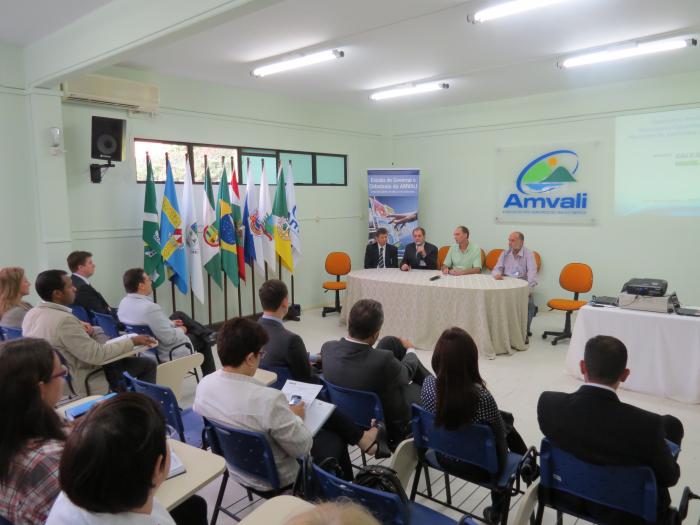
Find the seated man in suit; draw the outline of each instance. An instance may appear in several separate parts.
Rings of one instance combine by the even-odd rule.
[[[148,325],[158,341],[158,356],[161,361],[170,361],[170,352],[174,350],[173,357],[181,357],[189,353],[188,348],[182,343],[191,343],[195,351],[203,354],[204,358],[201,368],[204,375],[212,373],[216,368],[212,353],[211,344],[213,332],[196,323],[201,328],[197,331],[190,331],[186,325],[177,317],[178,312],[169,319],[163,311],[161,306],[155,303],[150,296],[153,292],[151,279],[142,268],[136,268],[125,271],[123,278],[123,284],[127,294],[121,301],[118,308],[118,314],[121,322],[128,325]]]
[[[86,251],[72,251],[67,258],[67,264],[71,272],[71,279],[76,289],[75,304],[84,308],[89,312],[94,312],[112,315],[118,322],[116,310],[111,307],[104,298],[91,284],[89,280],[94,274],[96,267],[91,253]]]
[[[400,267],[401,271],[408,271],[411,269],[422,269],[437,270],[438,248],[434,245],[425,241],[425,231],[422,227],[418,227],[413,230],[412,234],[414,241],[406,246],[403,258]]]
[[[110,343],[101,344],[88,334],[83,325],[72,313],[68,306],[74,303],[75,289],[68,274],[61,270],[50,270],[39,273],[35,283],[35,289],[43,301],[25,315],[22,326],[23,336],[45,339],[63,355],[68,366],[76,393],[85,395],[84,384],[87,375],[97,369],[105,361],[131,351],[135,345],[155,346],[156,342],[150,336],[139,336]],[[114,390],[121,388],[123,370],[127,371],[133,376],[148,382],[156,382],[156,365],[152,360],[142,357],[127,357],[103,366],[110,387]]]
[[[398,250],[395,246],[388,244],[388,232],[386,228],[378,228],[375,235],[376,242],[367,244],[364,261],[364,269],[377,268],[398,268]]]
[[[453,233],[455,244],[451,246],[447,254],[443,263],[442,270],[443,274],[457,275],[476,274],[481,273],[482,266],[481,257],[481,250],[479,246],[469,240],[469,229],[464,226],[458,226]]]
[[[268,340],[264,347],[264,354],[261,361],[261,368],[274,367],[284,367],[288,368],[294,380],[310,383],[320,383],[317,371],[311,364],[310,356],[301,337],[285,328],[282,322],[289,308],[288,289],[282,280],[270,279],[262,284],[258,293],[264,313],[258,321],[268,335]],[[364,431],[356,426],[340,409],[335,409],[323,427],[337,434],[347,443],[357,446],[378,458],[390,456],[390,454],[383,455],[386,451],[386,436],[379,434],[379,427],[374,427]],[[374,446],[378,440],[383,442],[383,445]]]
[[[530,330],[532,319],[535,314],[535,306],[533,298],[533,293],[534,287],[538,284],[537,279],[538,275],[535,257],[533,252],[524,247],[524,233],[517,231],[510,233],[508,240],[509,248],[501,253],[497,262],[493,269],[492,274],[496,280],[501,280],[505,276],[519,278],[527,281],[529,287],[528,310],[527,333],[528,339],[531,334]]]
[[[575,393],[543,392],[538,403],[538,419],[541,431],[558,446],[585,461],[606,465],[647,465],[654,471],[658,493],[658,523],[663,523],[670,503],[668,487],[675,485],[680,477],[680,468],[666,443],[665,438],[680,446],[684,431],[681,421],[670,415],[661,416],[622,402],[617,398],[616,389],[630,374],[627,364],[627,349],[621,341],[613,337],[600,335],[592,338],[587,342],[580,366],[586,384]],[[607,523],[637,523],[629,514],[582,501],[572,496],[557,494],[557,498],[571,506],[573,511],[588,512],[594,517]]]
[[[420,362],[410,342],[403,340],[398,345],[395,338],[385,338],[380,341],[375,350],[372,345],[377,341],[383,322],[383,309],[379,302],[369,299],[363,299],[354,304],[350,312],[348,322],[348,337],[324,343],[321,349],[324,376],[330,383],[347,388],[375,392],[379,397],[382,404],[391,446],[395,446],[410,433],[411,403],[420,403],[421,386],[424,379],[431,374]]]

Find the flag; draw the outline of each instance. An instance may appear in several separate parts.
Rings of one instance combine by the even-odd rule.
[[[239,188],[237,180],[238,176],[234,166],[232,166],[232,174],[231,178],[233,219],[237,236],[237,256],[238,273],[239,277],[245,281],[245,265],[244,242],[243,217],[242,218],[241,202]]]
[[[198,229],[198,224],[195,216],[194,199],[194,193],[189,161],[186,160],[186,169],[183,193],[183,203],[182,224],[184,235],[186,260],[189,274],[192,292],[202,305],[204,301],[204,291],[202,275],[202,267],[200,235]]]
[[[263,258],[271,271],[275,271],[276,266],[275,261],[274,232],[274,226],[272,214],[272,208],[269,193],[269,188],[265,172],[264,159],[262,162],[262,168],[260,189],[258,211],[262,228],[262,252]]]
[[[289,222],[289,213],[286,198],[286,189],[285,178],[281,163],[280,163],[276,190],[272,210],[274,229],[274,241],[275,251],[280,258],[281,264],[287,268],[291,273],[294,270]]]
[[[182,229],[182,224],[171,166],[167,153],[166,156],[166,184],[161,209],[160,235],[162,256],[165,263],[172,272],[170,279],[177,286],[181,293],[186,294],[188,290],[188,278]]]
[[[165,270],[161,252],[158,214],[156,193],[153,170],[151,160],[147,153],[147,177],[145,195],[144,210],[142,232],[142,237],[144,244],[144,270],[148,276],[152,279],[152,285],[154,289],[161,285],[165,279]]]
[[[203,196],[202,221],[202,237],[204,242],[202,244],[202,261],[206,271],[220,288],[222,287],[221,276],[221,257],[219,251],[219,244],[218,221],[216,213],[210,171],[207,165],[205,171],[205,175]]]
[[[225,165],[222,172],[219,188],[219,192],[217,200],[217,215],[219,223],[219,234],[221,261],[222,268],[232,283],[237,287],[239,286],[239,279],[237,263],[237,236],[232,215],[232,208],[229,195],[227,175]]]
[[[260,225],[258,213],[258,198],[257,189],[250,171],[250,163],[248,160],[246,172],[247,186],[243,220],[245,227],[245,234],[244,253],[246,263],[250,265],[252,270],[254,262],[263,272],[264,270],[261,233],[262,235],[262,229]]]
[[[299,224],[297,218],[297,209],[296,205],[294,181],[291,161],[290,159],[286,179],[286,195],[287,205],[289,212],[289,222],[294,269],[296,268],[301,258],[301,245]]]

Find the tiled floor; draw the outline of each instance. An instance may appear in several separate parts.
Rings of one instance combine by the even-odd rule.
[[[545,330],[559,330],[563,324],[563,316],[555,312],[542,312],[533,321],[533,336],[528,351],[491,360],[480,359],[481,373],[500,407],[514,414],[516,427],[528,445],[538,446],[542,437],[536,419],[536,404],[540,393],[545,390],[575,391],[581,383],[567,375],[564,370],[564,360],[568,344],[564,342],[554,346],[538,337]],[[685,436],[679,460],[682,472],[680,482],[671,491],[672,501],[677,504],[684,486],[689,485],[697,494],[700,490],[700,407],[621,390],[619,394],[622,400],[654,412],[671,414],[681,419],[685,427]],[[318,352],[323,342],[345,336],[345,328],[339,324],[337,314],[322,318],[319,309],[303,312],[302,322],[288,322],[286,327],[302,336],[310,353]],[[451,482],[454,503],[467,511],[479,514],[489,502],[488,491],[456,479]],[[231,481],[223,500],[225,504],[235,504],[234,509],[244,515],[258,504],[248,502],[243,490]],[[207,499],[211,512],[219,487],[218,479],[199,493]],[[191,404],[194,392],[194,380],[186,379],[183,391],[183,407]],[[700,502],[693,502],[686,523],[700,523]],[[444,480],[433,472],[434,491],[444,490]],[[419,351],[420,360],[430,369],[431,351]],[[458,514],[425,499],[423,502],[454,517]],[[235,522],[221,513],[217,523],[226,524]],[[554,512],[545,513],[545,523],[555,523]],[[575,523],[572,518],[565,519],[565,523]],[[351,454],[360,455],[355,449]],[[514,499],[513,508],[519,503]]]

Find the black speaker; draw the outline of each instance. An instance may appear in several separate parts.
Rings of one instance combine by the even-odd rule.
[[[125,136],[126,120],[94,116],[92,116],[92,123],[91,158],[98,159],[121,162],[124,158]]]

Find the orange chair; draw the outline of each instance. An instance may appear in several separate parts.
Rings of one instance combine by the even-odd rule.
[[[538,272],[539,273],[541,269],[541,258],[540,254],[536,251],[533,250],[533,252],[535,259],[536,263],[536,267]]]
[[[494,249],[489,251],[485,258],[485,262],[484,263],[487,269],[488,268],[491,272],[496,265],[501,254],[505,250],[501,249]]]
[[[341,313],[340,296],[340,290],[345,290],[347,287],[347,283],[340,280],[340,277],[349,273],[351,269],[351,260],[348,254],[344,252],[332,252],[327,255],[325,262],[325,268],[326,272],[336,276],[336,281],[325,281],[322,286],[326,292],[330,290],[335,291],[335,307],[324,307],[322,311],[322,316],[325,317],[327,313],[336,312]]]
[[[441,269],[442,267],[447,254],[450,248],[450,246],[443,246],[439,248],[438,255],[438,269]]]
[[[561,340],[571,338],[571,317],[573,312],[578,310],[588,302],[577,299],[580,293],[585,293],[591,290],[593,282],[593,276],[592,269],[587,265],[583,263],[569,263],[561,270],[559,281],[562,288],[574,293],[574,299],[552,299],[546,304],[553,310],[560,310],[566,312],[565,325],[563,332],[545,331],[541,338],[546,339],[548,335],[553,335],[552,345],[556,345]]]

